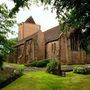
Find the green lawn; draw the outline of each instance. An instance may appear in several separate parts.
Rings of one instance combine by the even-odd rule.
[[[39,71],[40,72],[26,72],[23,76],[19,78],[15,81],[9,85],[2,89],[3,90],[90,90],[90,75],[84,75],[74,74],[73,72],[69,72],[65,75],[67,75],[67,77],[62,77],[46,73],[47,72],[43,72]]]
[[[4,65],[8,65],[12,67],[20,69],[24,69],[25,67],[25,65],[24,64],[20,64],[10,63],[4,62]]]

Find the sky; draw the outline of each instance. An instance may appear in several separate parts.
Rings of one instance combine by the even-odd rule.
[[[53,27],[58,25],[58,21],[56,19],[56,13],[55,12],[51,13],[51,9],[49,8],[48,10],[44,9],[44,6],[40,6],[38,7],[37,5],[33,5],[29,7],[31,8],[30,9],[24,8],[25,9],[20,9],[20,10],[16,15],[16,20],[18,24],[25,21],[28,17],[32,16],[34,20],[36,23],[37,24],[41,25],[41,30],[44,31],[45,31]],[[14,3],[10,0],[0,0],[0,5],[2,3],[6,3],[9,9],[13,8],[14,7]],[[16,25],[16,26],[12,28],[17,34],[18,32],[18,25]],[[10,38],[12,36],[11,34]]]

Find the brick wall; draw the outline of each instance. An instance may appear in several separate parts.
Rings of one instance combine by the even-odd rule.
[[[73,51],[71,50],[70,37],[69,39],[70,33],[72,31],[68,31],[68,32],[63,34],[60,38],[59,40],[53,41],[46,44],[45,41],[44,33],[40,31],[40,26],[38,25],[27,23],[23,23],[19,25],[19,40],[20,40],[26,37],[31,36],[30,38],[32,38],[32,42],[30,43],[29,44],[29,40],[26,40],[24,44],[25,45],[21,45],[17,47],[18,51],[17,62],[20,63],[27,63],[32,61],[33,60],[38,59],[36,60],[43,59],[44,59],[46,55],[46,58],[55,58],[57,59],[59,57],[62,64],[79,64],[90,63],[90,54],[86,54],[86,52],[79,48],[78,51]],[[35,33],[36,33],[35,35],[31,35]],[[59,51],[60,49],[60,53],[59,55]],[[20,57],[20,53],[22,54]],[[60,43],[59,41],[60,39]]]
[[[39,31],[40,30],[40,26],[35,24],[25,23],[23,23],[19,25],[19,34],[18,32],[19,38],[18,39],[20,40],[25,38]]]
[[[44,33],[40,31],[39,30],[37,39],[38,47],[38,59],[44,59],[45,57],[45,42]]]
[[[46,48],[46,57],[49,58],[56,58],[57,60],[59,53],[59,41],[58,40],[56,41],[52,41],[54,42],[47,43]],[[54,44],[56,44],[55,48],[54,45]],[[55,49],[55,50],[54,51],[54,49]]]

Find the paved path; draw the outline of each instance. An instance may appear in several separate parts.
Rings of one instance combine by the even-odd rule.
[[[46,71],[46,68],[42,68],[32,67],[25,67],[24,71],[27,72],[28,72],[31,71],[29,72],[36,71]],[[60,68],[63,69],[61,70],[65,72],[66,71],[72,71],[73,69],[73,67],[71,66],[67,66]],[[4,63],[4,67],[15,69],[19,69],[18,68],[13,66],[9,64]]]

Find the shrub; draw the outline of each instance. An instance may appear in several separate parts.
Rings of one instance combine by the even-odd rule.
[[[25,66],[31,66],[34,67],[32,66],[37,67],[46,67],[49,62],[49,59],[46,59],[42,60],[34,61],[30,63],[27,65]]]
[[[49,60],[39,60],[41,61],[37,61],[36,67],[46,67],[46,66],[49,62]]]
[[[56,74],[57,72],[58,65],[55,59],[54,59],[50,61],[51,62],[47,64],[47,72],[49,73]]]
[[[90,74],[90,67],[86,66],[88,67],[75,67],[73,70],[74,73],[83,74]]]
[[[4,70],[3,69],[2,65],[3,67],[4,57],[1,53],[0,56],[0,70]]]
[[[29,66],[36,66],[37,62],[38,61],[32,61],[32,62],[27,65]]]

